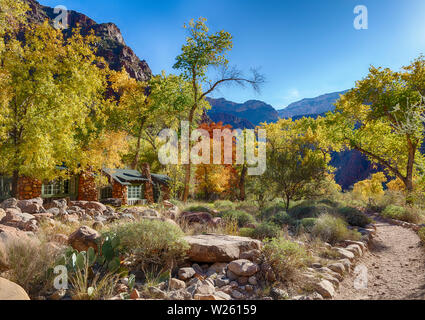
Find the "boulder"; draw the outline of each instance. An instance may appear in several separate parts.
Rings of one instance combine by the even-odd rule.
[[[45,199],[43,203],[43,207],[47,210],[53,208],[61,209],[66,210],[68,206],[68,201],[65,199]]]
[[[345,266],[341,263],[334,263],[327,266],[327,268],[328,268],[334,272],[338,273],[338,274],[342,275],[344,274],[346,270]]]
[[[28,295],[22,287],[6,279],[0,277],[0,301],[3,300],[30,300],[29,296]]]
[[[315,285],[315,289],[323,298],[327,299],[331,299],[333,298],[335,294],[335,290],[332,284],[332,283],[327,280],[323,280],[321,281]]]
[[[97,243],[101,236],[97,231],[86,226],[82,226],[77,230],[69,236],[68,243],[70,245],[75,249],[79,251],[87,251],[90,246],[97,252],[98,248]]]
[[[109,205],[115,207],[121,207],[122,205],[122,199],[114,198],[107,198],[109,199],[105,199],[101,200],[101,203],[105,205]]]
[[[188,236],[184,238],[190,246],[188,254],[190,261],[211,263],[220,262],[230,262],[238,259],[242,253],[255,249],[260,250],[262,245],[261,242],[250,238],[226,235],[210,234],[206,234],[202,235]]]
[[[259,260],[257,259],[259,259],[261,255],[261,251],[256,249],[245,252],[242,252],[240,255],[240,259],[244,259],[249,260],[254,262]]]
[[[34,198],[36,199],[24,200],[19,200],[17,203],[17,208],[18,206],[21,210],[23,212],[31,214],[44,212],[45,211],[43,207],[43,199],[41,198]]]
[[[196,272],[193,268],[189,267],[187,268],[180,268],[178,272],[179,279],[185,281],[191,279],[196,273]]]
[[[5,200],[0,204],[0,208],[4,209],[11,208],[17,208],[18,200],[14,198],[10,198],[10,199]]]
[[[185,222],[189,224],[193,224],[197,223],[202,224],[216,225],[216,222],[211,214],[206,212],[183,212],[180,216],[180,220]]]
[[[183,281],[178,279],[172,278],[171,278],[169,282],[169,286],[171,290],[176,290],[185,289],[186,287],[186,283]]]
[[[354,253],[343,248],[336,248],[336,250],[340,255],[343,259],[349,259],[351,261],[355,259],[355,257]]]
[[[94,209],[92,210],[102,213],[107,210],[107,207],[103,204],[99,202],[95,201],[72,201],[70,202],[71,206],[76,206],[86,210]]]
[[[3,243],[5,246],[8,242],[9,243],[22,240],[23,241],[30,241],[32,238],[28,235],[32,233],[29,233],[25,232],[16,228],[0,224],[0,243]]]
[[[156,210],[148,208],[142,207],[130,207],[132,208],[127,208],[123,210],[123,213],[126,214],[131,214],[135,217],[144,218],[160,218],[160,215]]]
[[[349,245],[345,248],[345,249],[353,253],[354,253],[355,257],[359,257],[362,256],[363,252],[360,246],[356,244],[351,244]]]
[[[228,265],[228,269],[238,276],[249,277],[253,275],[259,271],[260,269],[258,265],[248,260],[242,259],[237,260],[233,261]]]
[[[4,209],[0,208],[0,222],[6,215],[6,211],[5,213]]]
[[[37,226],[37,222],[34,216],[30,214],[26,213],[22,213],[19,208],[8,208],[5,210],[6,214],[2,219],[0,223],[4,225],[20,229],[26,231],[37,231],[38,227]]]

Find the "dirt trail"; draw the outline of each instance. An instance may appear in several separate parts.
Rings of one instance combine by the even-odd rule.
[[[420,242],[418,237],[414,231],[398,226],[391,225],[384,222],[377,222],[377,232],[370,247],[370,252],[367,253],[358,261],[357,266],[362,264],[366,266],[368,278],[367,288],[359,290],[354,288],[354,282],[356,277],[354,273],[346,277],[340,286],[335,297],[336,300],[400,300],[425,299],[425,250],[420,246]]]

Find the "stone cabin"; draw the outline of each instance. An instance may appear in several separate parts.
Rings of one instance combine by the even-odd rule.
[[[160,197],[164,200],[169,200],[169,187],[170,179],[167,175],[151,174],[149,165],[145,164],[142,168],[142,173],[136,170],[124,169],[103,169],[102,173],[107,177],[108,184],[99,188],[96,186],[94,173],[88,172],[84,172],[77,176],[70,177],[69,179],[60,179],[49,182],[42,182],[38,180],[25,177],[20,177],[18,183],[18,199],[22,200],[40,197],[44,199],[65,198],[72,200],[109,202],[113,199],[118,200],[123,205],[149,204],[160,201]],[[11,184],[11,179],[0,175],[0,201],[5,199],[10,198]]]

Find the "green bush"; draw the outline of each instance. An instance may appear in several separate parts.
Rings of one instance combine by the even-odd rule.
[[[291,225],[295,223],[295,221],[289,214],[284,211],[280,211],[270,218],[270,222],[274,223],[277,225],[282,226],[287,225]]]
[[[299,220],[306,218],[316,218],[324,214],[335,214],[337,211],[337,209],[333,207],[323,203],[319,203],[312,201],[305,201],[289,209],[288,214],[293,218]]]
[[[286,205],[283,203],[276,203],[278,204],[273,204],[262,210],[261,214],[261,218],[265,220],[269,220],[270,219],[274,216],[280,212],[286,212]]]
[[[255,223],[255,220],[253,216],[246,212],[238,210],[230,210],[221,214],[222,219],[237,220],[239,228],[240,227],[244,227],[248,224],[251,223]]]
[[[383,210],[382,215],[383,217],[388,218],[399,220],[402,220],[405,214],[405,210],[406,211],[404,207],[393,205],[389,205]]]
[[[185,258],[186,253],[189,248],[188,244],[183,239],[184,234],[179,227],[169,223],[155,220],[142,219],[136,222],[122,223],[112,226],[108,232],[103,236],[114,235],[119,239],[119,245],[118,249],[120,253],[132,257],[133,263],[139,265],[143,268],[153,265],[161,265],[165,268],[175,266],[177,262]]]
[[[413,223],[418,223],[421,221],[422,217],[422,212],[418,209],[414,207],[405,207],[393,205],[389,205],[383,210],[382,215],[383,217]]]
[[[312,235],[319,238],[323,241],[334,244],[343,240],[359,240],[361,236],[360,233],[347,229],[347,222],[341,218],[329,214],[325,214],[317,218],[316,222],[312,230]]]
[[[299,226],[302,226],[305,231],[310,232],[312,231],[316,223],[317,219],[318,218],[305,218],[301,220],[300,221]]]
[[[214,206],[217,210],[226,211],[233,210],[235,209],[235,205],[232,201],[228,200],[218,200],[214,202]]]
[[[263,248],[263,255],[266,263],[270,265],[274,272],[278,280],[285,281],[294,276],[297,272],[301,272],[310,262],[311,258],[303,247],[296,243],[282,238],[275,238],[266,242]]]
[[[211,209],[209,207],[205,206],[191,206],[186,208],[185,207],[184,211],[189,212],[205,212],[209,213]]]
[[[273,223],[267,222],[263,222],[254,229],[251,236],[253,238],[261,240],[268,238],[275,238],[280,236],[281,234],[281,230],[278,226]]]
[[[419,237],[423,245],[424,243],[425,245],[425,227],[421,227],[423,228],[419,229],[418,234]]]
[[[252,238],[254,233],[255,228],[240,228],[239,231],[239,236],[244,237],[248,237]]]
[[[323,199],[316,202],[319,204],[324,204],[330,207],[338,208],[340,206],[340,202],[339,204],[338,202],[327,199]]]
[[[354,226],[364,227],[372,222],[372,220],[358,209],[351,207],[343,207],[338,210],[339,214],[346,220],[349,225]]]

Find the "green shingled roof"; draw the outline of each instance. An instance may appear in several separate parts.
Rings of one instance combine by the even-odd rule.
[[[104,173],[105,172],[111,176],[112,178],[118,182],[123,185],[130,185],[135,183],[138,182],[149,181],[144,177],[143,177],[141,173],[136,170],[126,169],[104,169]]]
[[[147,181],[149,180],[143,176],[140,172],[136,170],[126,169],[110,169],[106,168],[102,170],[108,174],[116,181],[123,185],[129,185],[140,182]],[[167,184],[172,180],[168,176],[164,175],[155,174],[151,174],[152,180],[155,182],[162,184]]]

